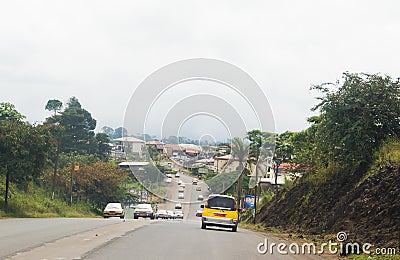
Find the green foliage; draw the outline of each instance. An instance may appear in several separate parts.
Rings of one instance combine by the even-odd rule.
[[[46,166],[49,152],[55,144],[51,134],[51,131],[50,127],[41,125],[35,126],[22,122],[17,122],[6,120],[0,121],[0,167],[3,169],[2,174],[8,174],[10,183],[14,183],[25,188],[25,184],[33,180],[37,180]]]
[[[400,84],[399,79],[393,80],[387,76],[364,74],[358,74],[344,73],[342,83],[331,84],[332,83],[315,86],[312,88],[322,92],[323,96],[320,98],[321,102],[313,109],[321,112],[320,122],[318,124],[317,140],[318,151],[326,156],[321,158],[326,165],[329,161],[334,161],[350,165],[357,165],[361,163],[370,163],[374,152],[387,137],[394,137],[399,136],[400,130],[400,102],[398,97],[400,96]],[[329,90],[328,86],[334,86],[335,90]]]
[[[64,200],[56,199],[52,200],[48,195],[44,189],[32,183],[29,183],[27,191],[20,190],[13,186],[10,191],[12,199],[9,203],[6,211],[1,210],[0,206],[0,218],[5,217],[94,217],[95,215],[92,209],[91,205],[82,202],[74,204],[71,208]],[[4,199],[0,197],[0,205],[4,205]],[[1,177],[0,181],[5,181]],[[0,191],[2,191],[1,187]]]
[[[54,112],[54,116],[56,116],[58,111],[60,110],[62,106],[62,102],[58,100],[52,99],[54,100],[48,100],[47,105],[46,103],[45,109],[49,111],[53,111]]]
[[[10,120],[19,121],[25,119],[25,116],[21,114],[16,110],[14,105],[8,102],[1,102],[0,105],[0,120],[4,120],[8,119]]]

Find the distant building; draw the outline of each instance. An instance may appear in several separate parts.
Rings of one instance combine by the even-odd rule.
[[[141,155],[145,145],[145,141],[139,139],[134,137],[124,137],[115,139],[114,140],[117,144],[118,147],[121,147],[124,152],[127,153],[131,152],[132,153]]]

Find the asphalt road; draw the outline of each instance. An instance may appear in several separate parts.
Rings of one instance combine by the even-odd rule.
[[[122,220],[118,218],[100,219],[8,219],[0,220],[0,259],[40,260],[49,259],[176,259],[267,259],[316,259],[316,256],[294,255],[279,255],[275,246],[275,253],[268,252],[262,255],[258,251],[258,245],[265,242],[278,244],[284,241],[288,246],[290,242],[271,237],[267,237],[261,233],[240,229],[236,232],[232,232],[228,229],[210,227],[205,230],[200,229],[201,219],[195,216],[196,210],[200,208],[201,201],[196,200],[200,193],[206,198],[208,192],[206,184],[200,180],[199,185],[192,185],[192,178],[184,175],[170,183],[168,203],[159,205],[159,209],[173,209],[177,202],[182,203],[185,216],[183,220],[158,220],[142,219],[136,220],[130,219]],[[185,200],[178,199],[178,187],[177,182],[180,178],[185,184]],[[196,186],[201,186],[203,191],[196,191]],[[127,216],[132,215],[130,211]]]

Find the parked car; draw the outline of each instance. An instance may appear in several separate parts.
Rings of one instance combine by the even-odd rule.
[[[171,219],[175,219],[175,215],[173,211],[171,210],[167,210],[168,218]]]
[[[179,193],[183,193],[184,192],[184,188],[180,186],[178,190]]]
[[[135,207],[134,214],[134,219],[138,219],[140,217],[148,218],[153,219],[155,218],[155,214],[153,209],[151,205],[152,204],[139,204]]]
[[[166,181],[167,183],[171,183],[172,181],[172,179],[171,178],[167,178]]]
[[[198,183],[198,181],[195,177],[192,181],[193,186],[194,185],[197,185]]]
[[[155,215],[156,220],[157,219],[161,218],[162,219],[167,219],[169,218],[168,213],[166,210],[161,209],[157,211]]]
[[[202,209],[198,209],[196,212],[196,217],[202,217],[203,210]]]
[[[182,180],[179,180],[178,183],[179,186],[183,184]]]
[[[183,214],[182,210],[175,210],[174,214],[176,219],[183,219],[184,214]]]
[[[124,217],[124,210],[122,207],[121,203],[108,203],[103,211],[103,216],[104,218],[113,217],[120,217],[122,220]]]
[[[178,199],[184,199],[184,193],[183,192],[179,192],[178,197]]]
[[[175,205],[175,209],[182,209],[182,204],[178,203]]]
[[[180,177],[180,173],[178,171],[175,175],[176,178],[179,178]]]

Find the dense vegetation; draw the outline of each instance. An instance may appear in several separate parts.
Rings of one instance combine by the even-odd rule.
[[[13,216],[33,216],[52,215],[67,216],[79,215],[83,213],[74,213],[74,208],[87,209],[78,211],[98,213],[108,201],[121,201],[129,195],[123,185],[131,182],[128,172],[121,170],[116,164],[109,160],[109,137],[102,133],[94,134],[96,123],[89,112],[82,107],[77,98],[72,97],[62,111],[62,102],[50,99],[44,109],[52,111],[52,116],[48,117],[42,125],[32,125],[23,121],[25,117],[18,112],[11,103],[0,103],[0,176],[1,184],[0,215]],[[71,209],[64,209],[68,204]]]
[[[346,231],[352,234],[352,238],[382,245],[394,245],[394,241],[400,241],[400,233],[398,221],[400,205],[398,200],[400,187],[398,183],[399,171],[399,163],[398,156],[400,148],[398,142],[400,131],[400,84],[399,79],[394,80],[387,76],[344,73],[342,81],[312,87],[321,92],[320,103],[312,109],[320,111],[320,115],[309,119],[311,126],[307,129],[297,133],[286,132],[277,137],[277,151],[286,150],[284,160],[300,166],[292,170],[305,173],[298,181],[281,189],[270,202],[264,204],[258,215],[257,221],[269,227],[276,227],[299,232],[318,234],[332,233],[340,231]]]

